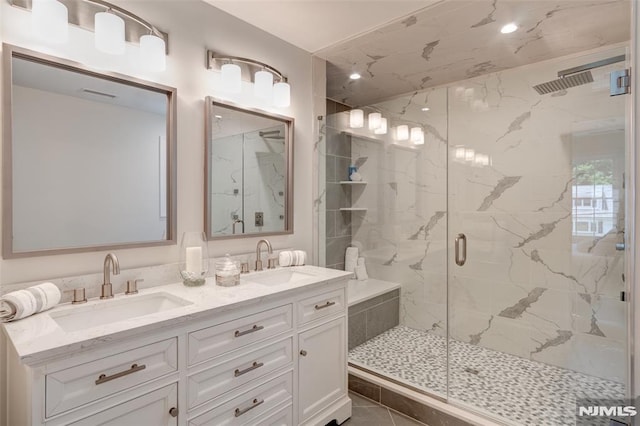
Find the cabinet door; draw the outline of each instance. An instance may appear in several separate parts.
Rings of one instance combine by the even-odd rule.
[[[177,382],[131,400],[119,405],[95,414],[70,424],[76,426],[141,426],[145,425],[162,426],[177,426]]]
[[[323,409],[346,393],[347,374],[346,347],[346,321],[344,317],[321,325],[299,334],[299,353],[298,357],[299,373],[299,414],[301,422]]]

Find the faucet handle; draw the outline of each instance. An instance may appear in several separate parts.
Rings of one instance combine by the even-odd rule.
[[[79,304],[86,303],[87,301],[85,292],[85,288],[78,288],[73,290],[73,297],[72,304]]]
[[[136,279],[134,280],[128,280],[127,283],[127,289],[125,293],[126,295],[137,294],[138,292],[137,286],[138,282],[142,282],[145,280],[143,279]]]
[[[268,258],[268,269],[275,269],[276,267],[276,263],[277,259],[273,257],[272,258]]]

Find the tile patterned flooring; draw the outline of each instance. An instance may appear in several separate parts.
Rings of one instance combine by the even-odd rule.
[[[352,392],[348,393],[352,401],[352,417],[340,426],[426,426],[426,425],[378,404],[377,403]]]
[[[575,425],[576,398],[620,399],[624,397],[625,389],[623,384],[598,378],[457,341],[450,341],[451,378],[449,399],[468,404],[500,417],[509,424],[548,426]],[[349,361],[373,371],[387,375],[444,397],[447,391],[446,338],[404,326],[397,326],[349,351]]]

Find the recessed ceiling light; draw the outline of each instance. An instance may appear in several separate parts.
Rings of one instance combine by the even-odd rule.
[[[360,79],[361,77],[361,75],[359,73],[355,72],[350,75],[350,79],[355,80]]]
[[[222,119],[222,116],[220,115],[215,115],[215,118],[218,119]]]
[[[507,34],[515,32],[518,28],[518,26],[514,23],[510,23],[505,25],[500,30],[502,34]]]
[[[424,111],[428,111],[431,109],[428,107],[424,107],[420,110]]]

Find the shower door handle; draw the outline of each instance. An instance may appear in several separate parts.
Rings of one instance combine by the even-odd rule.
[[[462,266],[466,263],[467,255],[467,240],[465,234],[460,233],[456,236],[455,241],[455,262],[458,266]],[[462,248],[460,247],[462,244]]]

